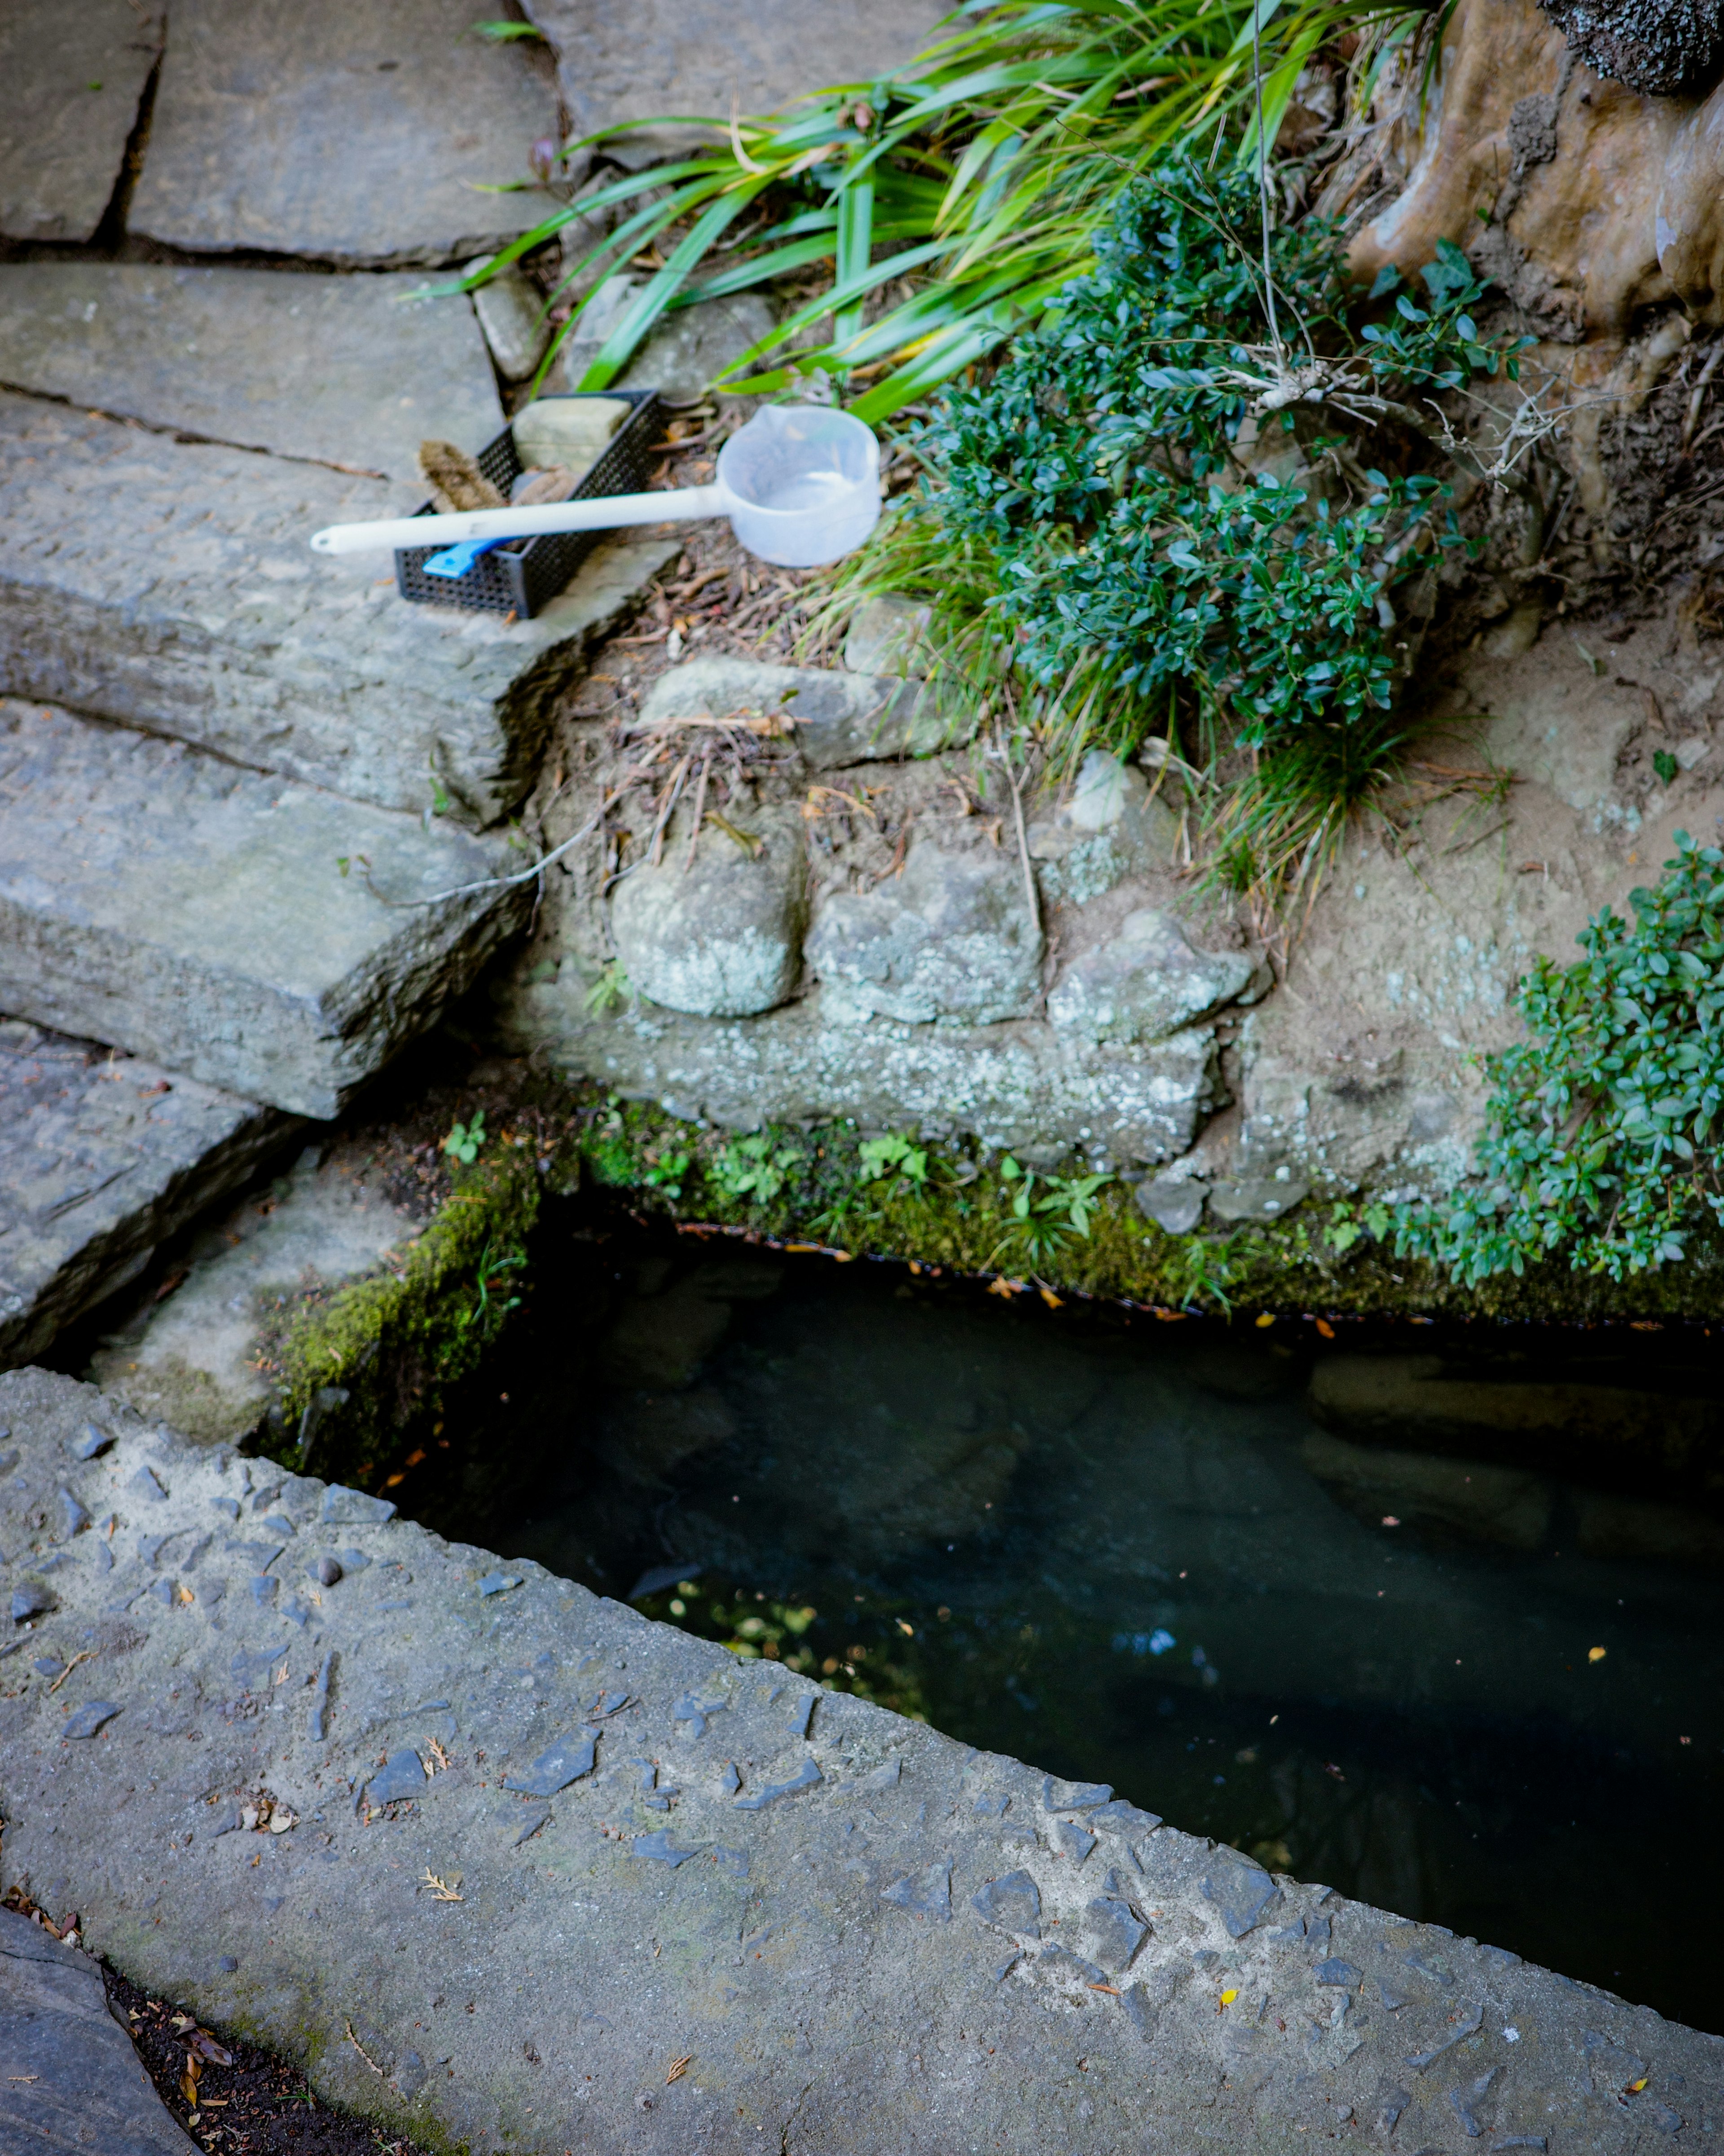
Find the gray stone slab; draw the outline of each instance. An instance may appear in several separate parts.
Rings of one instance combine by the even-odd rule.
[[[142,1062],[10,1019],[0,1020],[0,1363],[11,1365],[41,1353],[59,1331],[126,1282],[147,1260],[155,1245],[249,1176],[295,1128],[291,1117]]]
[[[146,1465],[169,1494],[151,1509],[151,1534],[202,1535],[216,1498],[249,1502],[260,1465],[155,1432],[71,1379],[34,1369],[0,1377],[0,1413],[20,1462],[0,1483],[0,1545],[49,1583],[54,1606],[32,1620],[41,1656],[93,1650],[54,1695],[27,1666],[0,1701],[0,1786],[6,1880],[74,1902],[88,1940],[133,1979],[288,2052],[325,2097],[427,2146],[732,2155],[779,2146],[843,2156],[947,2156],[960,2149],[1275,2156],[1381,2120],[1408,2151],[1464,2146],[1463,2107],[1486,2148],[1545,2146],[1559,2156],[1632,2156],[1652,2128],[1704,2141],[1724,2103],[1724,2043],[1470,1939],[1456,1939],[1282,1876],[1272,1925],[1215,1874],[1227,1852],[1172,1829],[1086,1813],[1105,1846],[1085,1866],[1005,1838],[973,1799],[986,1789],[1037,1815],[1041,1774],[661,1625],[521,1562],[521,1588],[487,1603],[478,1587],[492,1559],[401,1521],[338,1531],[373,1563],[321,1593],[302,1625],[213,1586],[225,1568],[213,1552],[183,1581],[193,1599],[152,1599],[141,1559],[98,1571],[99,1535],[41,1527],[61,1486],[95,1517],[131,1514],[130,1480]],[[618,1705],[600,1718],[594,1768],[527,1811],[496,1783],[525,1779],[579,1722],[601,1672]],[[743,1810],[676,1704],[721,1696],[745,1792],[798,1792]],[[323,1485],[270,1472],[271,1498],[313,1543]],[[1376,1986],[1434,1952],[1451,1984],[1406,1983],[1393,2015],[1376,2006]],[[381,1756],[401,1759],[407,1796],[386,1808],[358,1803]],[[1313,1963],[1332,1954],[1362,1973],[1370,2002],[1314,1984]],[[247,1831],[239,1807],[264,1794],[296,1816],[286,1833]],[[71,1448],[89,1420],[115,1431],[110,1451],[80,1466]],[[117,1709],[89,1741],[68,1743],[65,1727],[95,1708]],[[1123,1937],[1114,1874],[1149,1930]],[[416,1785],[408,1764],[437,1763],[433,1734],[450,1765]],[[1024,1915],[1043,1931],[1043,1951],[1019,1953]],[[819,1701],[806,1739],[788,1709]]]
[[[486,824],[516,806],[531,784],[557,698],[580,670],[589,646],[682,543],[648,531],[597,547],[567,592],[531,621],[403,603],[393,589],[391,556],[314,557],[310,534],[328,522],[403,513],[423,491],[213,445],[189,444],[33,398],[0,394],[0,692],[42,698],[185,740],[234,760],[392,808],[422,812],[446,793],[459,819]]]
[[[148,1416],[162,1419],[203,1442],[237,1441],[259,1430],[276,1395],[261,1366],[264,1335],[279,1322],[281,1308],[313,1283],[328,1291],[379,1272],[387,1255],[413,1240],[418,1227],[373,1183],[350,1149],[307,1147],[285,1173],[204,1224],[185,1253],[182,1279],[167,1292],[153,1282],[136,1306],[118,1317],[85,1373]],[[315,1403],[302,1419],[301,1447],[315,1438],[321,1417]]]
[[[502,844],[246,771],[174,743],[42,707],[0,701],[0,1007],[41,1024],[112,1044],[292,1112],[326,1118],[443,1011],[521,918],[531,886],[450,893],[513,868],[520,856]]]
[[[357,266],[454,263],[495,246],[541,220],[555,205],[537,190],[499,193],[483,190],[527,177],[531,145],[558,132],[556,89],[545,56],[527,42],[490,45],[471,33],[476,12],[468,0],[310,0],[285,9],[269,0],[175,0],[145,163],[131,208],[131,232],[198,253],[259,249]]]
[[[0,384],[238,446],[336,464],[415,486],[417,446],[429,435],[475,448],[501,427],[503,414],[485,342],[466,300],[408,302],[425,282],[420,275],[344,277],[262,270],[67,261],[0,264]]]
[[[734,107],[746,116],[768,112],[827,84],[870,80],[913,59],[946,10],[938,0],[773,0],[770,7],[741,11],[712,0],[649,0],[623,10],[599,0],[525,0],[525,13],[544,31],[557,53],[559,84],[577,137],[621,121],[668,116],[728,119]],[[663,128],[608,145],[607,152],[634,167],[710,135],[686,128]]]
[[[162,46],[162,17],[160,7],[120,0],[9,0],[0,13],[0,235],[23,241],[84,242],[91,239],[115,189],[146,83]]]
[[[0,2147],[23,2153],[90,2148],[108,2156],[191,2156],[197,2146],[172,2118],[152,2086],[130,2038],[109,2010],[101,1970],[90,1953],[56,1940],[31,1919],[10,1909],[0,1909],[0,2055],[7,2069],[0,2077]]]

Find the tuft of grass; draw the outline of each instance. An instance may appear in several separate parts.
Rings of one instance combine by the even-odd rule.
[[[578,387],[598,391],[611,383],[667,310],[795,279],[813,289],[731,369],[731,387],[772,393],[823,376],[846,389],[853,411],[870,422],[886,418],[994,352],[1073,276],[1093,266],[1092,244],[1123,189],[1177,146],[1225,142],[1245,162],[1276,135],[1304,64],[1342,31],[1358,40],[1352,73],[1362,110],[1384,59],[1434,25],[1440,10],[1391,0],[1296,0],[1273,10],[1248,0],[962,0],[919,56],[887,77],[819,89],[779,113],[760,116],[691,116],[721,139],[688,157],[605,182],[514,241],[486,270],[444,290],[468,290],[578,221],[614,218],[614,228],[568,270],[563,288],[579,300],[555,354],[604,275],[644,254],[658,265],[616,322]],[[606,129],[565,145],[558,162],[567,170],[629,132],[664,125],[662,118]]]

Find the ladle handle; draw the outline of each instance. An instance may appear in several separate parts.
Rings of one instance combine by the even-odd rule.
[[[716,484],[699,487],[603,496],[529,506],[387,519],[336,525],[315,532],[310,545],[326,555],[445,545],[453,542],[523,538],[562,532],[603,530],[727,516],[731,501],[724,487]]]

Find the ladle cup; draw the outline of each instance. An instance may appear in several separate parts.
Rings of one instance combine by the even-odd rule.
[[[743,547],[770,564],[800,567],[832,562],[855,549],[873,529],[881,510],[879,445],[869,427],[849,414],[820,405],[762,408],[721,448],[715,484],[685,489],[592,497],[530,506],[413,516],[331,526],[312,536],[312,548],[330,554],[470,542],[474,555],[514,538],[726,516]]]

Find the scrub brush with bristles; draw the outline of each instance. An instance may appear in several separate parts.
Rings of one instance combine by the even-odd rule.
[[[474,458],[449,442],[433,439],[421,442],[418,454],[418,469],[432,490],[435,506],[441,514],[459,511],[478,511],[507,506],[505,498],[495,485],[484,475]]]

